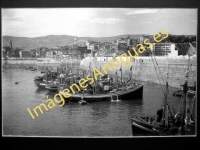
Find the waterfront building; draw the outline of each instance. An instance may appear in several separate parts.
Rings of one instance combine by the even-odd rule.
[[[150,39],[149,35],[143,34],[144,35],[140,36],[139,41],[140,43],[144,43],[144,40],[148,39],[149,41]]]
[[[7,57],[7,56],[11,57],[13,52],[13,47],[11,39],[10,39],[7,45],[3,46],[3,52],[4,52],[6,53],[2,53]]]
[[[139,45],[139,39],[131,38],[130,37],[127,41],[127,45],[129,50],[136,47],[137,45],[138,43]]]
[[[10,46],[3,46],[3,51],[6,53],[4,54],[9,54],[11,50]]]
[[[136,46],[139,42],[139,40],[134,38],[130,38],[128,39],[127,40],[127,46]]]
[[[31,54],[31,57],[36,58],[36,51],[38,50],[34,49],[32,49],[30,50]]]
[[[41,58],[45,58],[46,57],[46,53],[48,50],[48,48],[46,47],[40,47],[38,51],[38,56]]]
[[[156,56],[162,56],[177,57],[178,55],[178,50],[175,50],[175,44],[173,43],[154,43],[154,44],[151,49],[153,55]]]
[[[53,58],[54,52],[53,50],[50,50],[46,51],[46,58]]]
[[[17,47],[16,49],[13,49],[12,53],[12,57],[20,57],[19,51],[20,52],[22,50],[24,50]]]
[[[88,45],[87,48],[87,49],[92,50],[94,50],[94,44],[90,44],[92,45]]]
[[[22,50],[18,53],[20,54],[20,58],[31,58],[32,55],[31,54],[30,50]]]
[[[127,42],[125,40],[121,40],[119,41],[118,42],[118,50],[126,50],[127,48]]]
[[[87,49],[92,50],[94,50],[95,42],[91,41],[86,41],[86,43]]]

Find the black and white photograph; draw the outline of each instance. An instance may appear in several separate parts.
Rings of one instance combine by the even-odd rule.
[[[145,137],[196,137],[197,127],[197,46],[198,8],[115,8],[79,7],[45,8],[31,7],[33,8],[1,8],[2,54],[1,74],[2,78],[2,137],[9,137],[132,137],[136,138]]]

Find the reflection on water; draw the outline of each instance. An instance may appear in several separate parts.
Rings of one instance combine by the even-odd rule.
[[[2,74],[3,108],[3,134],[7,135],[46,136],[132,136],[130,116],[133,115],[147,115],[151,116],[155,115],[157,110],[160,109],[163,98],[163,94],[160,85],[151,85],[145,84],[144,88],[143,99],[123,101],[113,102],[107,101],[90,103],[87,105],[81,105],[78,103],[67,103],[62,107],[55,103],[57,105],[41,114],[33,120],[27,111],[27,108],[32,109],[42,103],[47,104],[46,99],[47,94],[52,99],[57,92],[50,92],[43,88],[38,88],[34,83],[34,78],[38,72],[34,73],[29,70],[19,69],[6,69]],[[180,101],[180,97],[173,98],[173,103],[176,110]],[[13,84],[17,81],[22,81],[17,85]],[[175,88],[170,88],[171,96],[174,89]]]

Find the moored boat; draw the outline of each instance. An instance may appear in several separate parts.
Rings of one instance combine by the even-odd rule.
[[[138,84],[137,86],[130,88],[123,89],[119,89],[115,91],[111,91],[107,93],[96,94],[90,93],[85,93],[84,96],[84,100],[88,102],[106,101],[117,100],[117,99],[124,100],[128,100],[141,99],[143,96],[143,86],[142,84]],[[70,98],[66,98],[67,101],[78,102],[82,99],[83,95],[82,93],[78,93],[76,94],[72,94]],[[63,95],[62,91],[60,91],[60,94],[64,96],[62,97],[65,98],[65,95]],[[67,94],[66,96],[68,96]]]
[[[191,97],[196,95],[196,91],[190,90],[188,90],[187,93],[187,95]]]
[[[148,118],[145,119],[137,116],[133,116],[132,118],[131,116],[132,130],[132,134],[135,136],[143,136],[141,135],[155,136],[159,135],[159,131],[156,129],[157,127],[148,122],[148,119],[151,120]]]
[[[182,96],[182,90],[178,90],[174,92],[173,91],[173,96]]]
[[[132,132],[133,136],[161,136],[182,135],[194,135],[195,133],[195,120],[192,119],[192,115],[194,103],[196,96],[196,92],[194,91],[196,88],[196,82],[192,88],[188,87],[188,77],[189,72],[186,72],[186,78],[185,82],[179,90],[173,93],[173,95],[179,95],[181,96],[181,100],[178,109],[176,113],[168,98],[169,93],[168,86],[168,77],[167,75],[166,84],[166,91],[163,90],[164,98],[163,104],[162,105],[162,109],[158,110],[156,118],[142,117],[136,116],[132,116],[131,118]],[[191,109],[189,102],[188,95],[194,95],[193,103]],[[190,70],[189,67],[188,65],[188,70]]]
[[[36,86],[38,86],[40,88],[45,88],[46,82],[44,81],[37,81],[35,82]]]
[[[45,76],[36,76],[34,79],[34,81],[43,81],[44,77]]]
[[[59,85],[56,83],[48,83],[50,84],[46,84],[45,87],[48,91],[53,92],[55,92],[59,90]]]
[[[171,111],[169,103],[167,100],[167,94],[165,94],[165,99],[163,109],[157,111],[157,115],[156,119],[152,119],[153,118],[148,117],[144,117],[132,116],[131,118],[132,128],[132,132],[133,136],[160,136],[179,135],[193,135],[195,132],[195,121],[193,121],[191,115],[190,110],[188,104],[188,100],[186,100],[187,86],[187,81],[184,85],[184,93],[185,97],[183,103],[183,109],[184,107],[183,113],[183,117],[181,114],[178,109],[178,113],[177,113],[173,115]],[[143,119],[145,118],[150,118],[150,119]]]

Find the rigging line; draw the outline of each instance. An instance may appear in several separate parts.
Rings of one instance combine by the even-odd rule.
[[[183,96],[181,96],[180,104],[179,104],[178,108],[178,112],[180,112],[180,108],[183,101]]]
[[[170,108],[170,104],[172,103],[168,102],[167,104],[169,112],[168,110],[168,113],[172,116],[173,116],[172,113],[171,109]]]
[[[158,78],[159,82],[161,86],[162,92],[163,92],[163,94],[166,94],[164,93],[163,87],[160,81],[159,75],[158,77],[157,70],[156,70],[155,64],[154,64],[154,61],[153,61],[153,64],[155,69],[155,68],[156,74]],[[151,55],[151,58],[152,58],[152,55]],[[153,60],[153,59],[152,60]]]
[[[175,109],[174,109],[173,103],[171,102],[171,97],[168,97],[169,105],[171,105],[172,108],[173,109],[173,113],[175,114]],[[169,107],[170,107],[170,106]]]
[[[175,114],[175,110],[173,104],[174,103],[171,103],[174,114]]]
[[[156,73],[157,76],[161,86],[163,93],[164,93],[163,87],[161,83],[160,79],[157,72],[154,61],[153,62]]]
[[[158,67],[159,72],[164,83],[165,83],[165,81],[160,70],[160,68],[154,55],[154,59],[156,63],[156,64]]]
[[[195,103],[196,95],[195,95],[193,99],[192,107],[191,110],[191,114],[192,114],[194,103]]]
[[[150,52],[152,60],[152,61],[154,64],[155,67],[155,62],[157,64],[158,68],[159,69],[159,66],[154,55],[153,54],[151,50]],[[164,79],[162,79],[163,81],[163,85],[165,83]],[[159,72],[161,74],[161,78],[162,76],[160,69]],[[155,58],[152,57],[153,55],[154,57]]]
[[[163,80],[163,83],[165,83],[165,81],[163,77],[158,64],[154,55],[154,59],[156,63],[156,64],[158,67],[159,72],[162,80]]]

